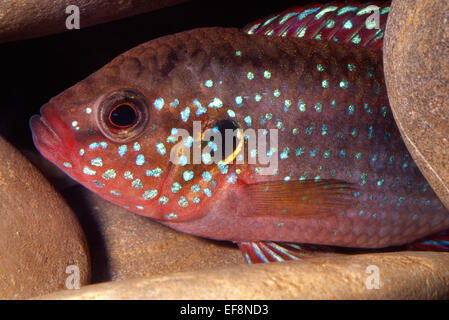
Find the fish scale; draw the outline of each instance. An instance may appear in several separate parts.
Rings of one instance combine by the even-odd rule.
[[[303,39],[247,34],[235,29],[203,28],[156,39],[128,51],[83,81],[54,98],[41,109],[41,117],[35,116],[31,120],[34,141],[41,153],[75,179],[99,195],[134,212],[157,220],[177,230],[208,238],[248,243],[264,241],[293,242],[364,248],[376,248],[405,244],[449,227],[449,215],[416,166],[402,141],[389,107],[383,76],[382,57],[376,41],[366,41],[362,33],[361,43],[372,43],[374,49],[330,41],[315,41],[306,33]],[[191,164],[193,147],[204,146],[194,132],[195,120],[203,131],[214,128],[220,121],[228,121],[243,130],[254,130],[269,138],[274,129],[278,134],[278,145],[262,151],[277,158],[279,165],[263,175],[264,165],[248,161],[259,156],[246,139],[243,145],[245,163],[225,162],[206,164],[212,153],[202,148],[202,164]],[[144,106],[137,119],[143,123],[142,131],[133,127],[107,132],[109,118],[103,116],[110,100],[121,101],[122,97],[129,103]],[[290,256],[275,245],[243,246],[243,251],[255,248],[259,255],[273,247],[272,257]],[[338,13],[337,8],[323,12],[314,10],[314,16],[327,21]],[[179,142],[176,134],[185,129],[190,135]],[[264,23],[264,28],[278,22],[281,15]],[[172,151],[180,142],[182,147],[172,155]],[[345,30],[333,33],[337,39]]]

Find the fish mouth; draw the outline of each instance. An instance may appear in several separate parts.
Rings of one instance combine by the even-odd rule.
[[[49,106],[45,105],[41,109],[41,115],[34,115],[30,118],[29,123],[31,129],[33,141],[39,152],[47,159],[57,164],[64,159],[67,159],[67,155],[63,155],[66,143],[59,132],[57,124],[63,122],[53,112],[49,114]]]

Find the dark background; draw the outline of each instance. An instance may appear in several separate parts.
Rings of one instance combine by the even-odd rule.
[[[30,116],[39,112],[39,108],[50,99],[100,68],[118,55],[139,44],[161,36],[200,27],[220,26],[241,28],[257,19],[269,16],[289,8],[314,2],[327,3],[331,1],[287,0],[264,1],[242,0],[231,0],[213,1],[197,0],[121,20],[82,29],[83,19],[81,15],[81,29],[39,38],[0,44],[1,97],[0,102],[0,134],[21,150],[34,150],[28,123]],[[370,2],[361,0],[361,4]]]

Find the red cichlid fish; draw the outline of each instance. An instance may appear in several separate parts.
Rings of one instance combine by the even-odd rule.
[[[401,139],[389,106],[383,75],[381,46],[389,4],[372,3],[367,5],[330,3],[293,9],[247,26],[244,30],[213,28],[198,29],[160,38],[143,44],[119,56],[103,68],[54,98],[41,108],[41,116],[33,116],[30,121],[35,145],[42,154],[73,178],[102,197],[133,212],[155,219],[177,230],[203,237],[238,242],[248,262],[279,261],[298,258],[299,243],[359,248],[380,248],[405,244],[449,228],[449,215],[416,166]],[[225,129],[233,129],[236,134],[228,148]],[[449,243],[444,236],[434,246]],[[378,5],[377,16],[372,16],[373,12],[371,5]]]

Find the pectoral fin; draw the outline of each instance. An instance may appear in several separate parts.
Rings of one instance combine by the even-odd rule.
[[[252,184],[247,184],[242,186],[245,198],[249,201],[251,210],[244,214],[249,216],[266,215],[289,217],[319,217],[326,216],[338,213],[354,206],[356,201],[354,194],[356,190],[356,186],[345,181],[333,180],[305,180],[303,181],[281,181],[263,182]]]

